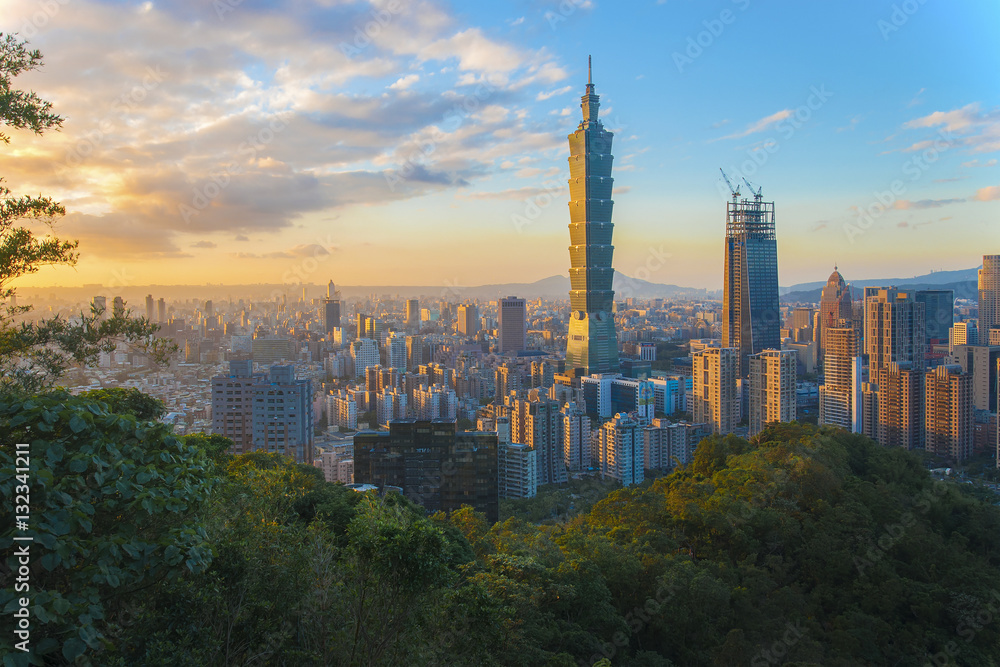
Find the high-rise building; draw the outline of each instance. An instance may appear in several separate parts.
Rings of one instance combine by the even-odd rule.
[[[418,299],[408,299],[406,302],[406,326],[407,330],[415,332],[419,330],[421,319],[421,311]]]
[[[990,330],[994,328],[1000,328],[1000,255],[983,255],[983,267],[978,271],[979,303],[979,329],[984,340],[988,340]]]
[[[821,292],[820,309],[820,323],[818,337],[820,344],[818,352],[820,359],[824,359],[824,351],[826,346],[825,337],[826,329],[839,326],[840,319],[850,321],[852,317],[853,308],[851,291],[836,266]]]
[[[312,464],[314,456],[313,447],[314,437],[312,383],[310,379],[295,379],[294,366],[273,364],[269,369],[268,375],[253,386],[253,450],[282,454],[293,457],[296,462]]]
[[[643,427],[640,421],[628,414],[618,413],[613,419],[603,424],[600,430],[599,467],[602,477],[617,479],[625,486],[643,483],[645,466]]]
[[[113,317],[124,317],[125,313],[125,302],[122,296],[116,296],[113,300]]]
[[[978,329],[975,322],[955,322],[949,332],[949,353],[954,355],[956,347],[964,345],[979,345]]]
[[[500,454],[499,459],[500,497],[505,499],[522,498],[530,498],[536,496],[538,483],[537,472],[537,452],[527,445],[515,443],[500,443],[499,448]]]
[[[421,420],[407,419],[391,421],[388,432],[361,431],[354,438],[354,478],[356,483],[372,484],[382,488],[393,486],[400,488],[405,496],[430,511],[454,511],[467,504],[486,515],[487,521],[496,522],[499,517],[498,505],[499,495],[498,437],[496,432],[458,432],[455,420]]]
[[[495,403],[499,404],[503,404],[505,399],[510,393],[521,389],[520,374],[516,365],[512,363],[499,364],[495,370]]]
[[[825,329],[824,384],[819,387],[819,424],[835,425],[855,433],[861,433],[862,402],[861,398],[862,366],[858,333],[847,319],[837,326]]]
[[[499,300],[499,316],[498,327],[499,331],[498,352],[503,355],[526,349],[526,314],[525,299],[510,296]]]
[[[693,418],[696,423],[706,423],[714,433],[728,434],[733,432],[739,420],[740,410],[737,388],[737,380],[739,375],[740,353],[737,348],[707,348],[693,355],[692,370],[693,389],[691,399]]]
[[[457,313],[457,319],[458,333],[468,336],[473,336],[477,335],[480,329],[480,320],[478,308],[475,304],[464,304],[458,306]]]
[[[567,470],[575,472],[586,470],[591,466],[590,445],[591,433],[590,418],[572,402],[567,402],[560,410],[563,421],[563,457]]]
[[[923,448],[923,384],[926,356],[924,304],[916,301],[912,293],[899,291],[895,288],[866,288],[864,348],[869,360],[869,380],[864,389],[869,395],[863,398],[868,407],[863,416],[863,432],[885,446],[901,446],[908,449]]]
[[[411,371],[416,369],[420,365],[425,363],[423,343],[422,337],[418,336],[407,336],[406,340],[407,358],[407,369]]]
[[[380,361],[378,348],[374,340],[366,338],[361,338],[351,343],[351,353],[354,363],[354,372],[356,378],[365,377],[366,368],[373,366],[378,366]]]
[[[738,190],[727,204],[722,331],[722,347],[738,349],[740,378],[748,374],[748,356],[768,349],[781,349],[774,202],[764,202],[759,189],[752,200],[738,200]]]
[[[231,439],[234,443],[230,450],[233,455],[253,451],[253,386],[263,381],[266,376],[262,373],[253,373],[253,361],[247,359],[229,361],[229,374],[212,377],[212,433]]]
[[[796,383],[797,353],[793,350],[766,350],[749,357],[749,395],[748,399],[749,417],[749,435],[754,436],[761,432],[767,424],[775,422],[795,422],[797,407]]]
[[[165,299],[160,297],[157,302],[157,322],[164,325],[167,321],[167,315]]]
[[[605,129],[599,118],[600,103],[589,72],[585,95],[581,97],[582,120],[573,134],[569,135],[570,201],[570,303],[571,311],[567,341],[566,369],[568,374],[584,376],[601,373],[616,373],[619,369],[617,338],[614,315],[612,220],[613,203],[612,150],[613,133]]]
[[[956,345],[952,355],[953,361],[961,367],[962,371],[971,377],[972,387],[972,401],[974,409],[991,411],[996,409],[998,395],[997,390],[997,364],[1000,359],[1000,346],[974,345]]]
[[[954,290],[920,290],[915,292],[914,297],[917,302],[924,304],[925,333],[925,344],[929,350],[931,344],[943,344],[949,340],[949,332],[954,324]]]
[[[645,470],[670,470],[679,465],[685,465],[692,461],[697,445],[712,432],[705,424],[695,424],[684,422],[673,423],[665,419],[654,419],[643,431]]]
[[[146,296],[145,303],[145,316],[146,320],[150,322],[154,322],[155,312],[154,308],[155,304],[154,300],[151,294]]]
[[[974,419],[972,401],[972,378],[957,365],[942,365],[927,373],[925,379],[925,450],[960,463],[972,455]]]
[[[341,327],[341,309],[340,294],[336,289],[332,279],[328,284],[326,297],[322,300],[322,311],[323,331],[328,335],[332,334],[335,329]]]
[[[565,483],[568,479],[564,453],[563,422],[563,415],[557,402],[545,399],[536,400],[516,400],[511,403],[511,437],[513,442],[527,445],[536,451],[536,460],[539,484]]]
[[[390,367],[397,369],[400,373],[407,372],[407,341],[405,337],[396,332],[391,332],[387,341],[388,362]]]

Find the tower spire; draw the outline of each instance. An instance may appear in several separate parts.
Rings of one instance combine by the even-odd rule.
[[[592,56],[588,55],[588,85],[592,85]]]

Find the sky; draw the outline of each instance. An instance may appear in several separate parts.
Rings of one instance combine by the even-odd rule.
[[[363,285],[471,285],[532,281],[569,271],[567,135],[579,124],[589,55],[604,124],[614,132],[615,269],[635,278],[690,287],[721,288],[726,202],[730,194],[719,167],[747,194],[744,177],[775,204],[780,284],[825,280],[836,264],[847,280],[898,277],[979,266],[982,254],[1000,254],[1000,5],[993,0],[842,0],[836,3],[747,0],[517,0],[482,3],[423,0],[4,0],[0,32],[17,33],[44,54],[44,68],[17,76],[14,87],[34,90],[65,118],[61,131],[39,135],[6,129],[12,143],[0,149],[0,175],[15,194],[47,194],[62,202],[68,213],[53,228],[59,237],[80,239],[80,259],[76,267],[49,267],[19,281],[20,286],[291,283]]]

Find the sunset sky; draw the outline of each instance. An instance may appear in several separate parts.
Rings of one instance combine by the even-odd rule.
[[[822,3],[719,0],[440,2],[316,0],[49,0],[3,0],[0,32],[17,32],[43,53],[46,66],[13,81],[49,100],[65,119],[62,131],[38,136],[18,131],[0,152],[0,174],[16,194],[46,194],[61,200],[69,213],[56,226],[60,236],[80,239],[81,260],[77,268],[46,268],[20,285],[251,283],[259,282],[425,285],[525,282],[568,272],[567,135],[577,127],[590,53],[603,121],[615,134],[615,269],[650,281],[713,289],[721,286],[726,192],[718,167],[763,187],[764,199],[776,201],[780,284],[826,279],[836,262],[847,279],[899,277],[979,265],[983,253],[1000,254],[1000,2],[856,0]]]

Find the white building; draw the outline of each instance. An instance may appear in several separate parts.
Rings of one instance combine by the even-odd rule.
[[[644,466],[645,462],[643,437],[639,421],[627,414],[617,413],[614,418],[603,425],[600,431],[600,469],[602,476],[617,479],[625,486],[641,483],[644,478]]]

